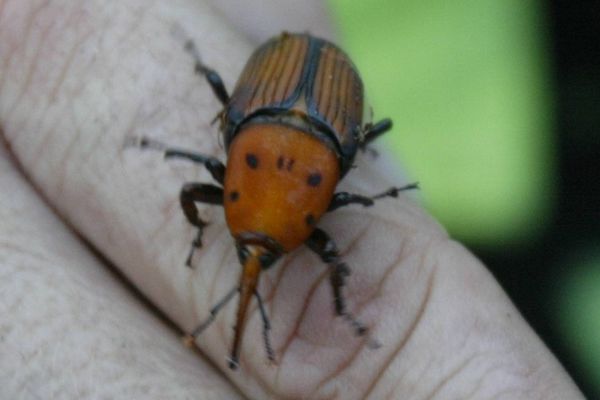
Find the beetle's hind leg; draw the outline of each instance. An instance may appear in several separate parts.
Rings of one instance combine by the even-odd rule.
[[[415,182],[401,187],[392,187],[381,193],[371,196],[366,196],[345,192],[339,192],[334,194],[327,211],[333,211],[341,207],[353,204],[360,204],[366,207],[372,206],[375,200],[387,197],[398,197],[400,192],[408,190],[418,189],[418,183]]]
[[[198,210],[195,203],[199,202],[216,205],[223,205],[223,189],[215,185],[196,183],[186,183],[183,187],[180,193],[180,203],[183,211],[189,223],[199,229],[195,238],[192,242],[190,251],[186,260],[186,266],[191,267],[191,260],[195,249],[202,247],[202,240],[203,228],[208,224],[200,218],[198,214]]]
[[[364,133],[361,141],[359,145],[360,149],[364,151],[368,145],[380,136],[389,131],[392,127],[392,122],[390,118],[386,118],[374,124],[367,124],[364,128]]]
[[[191,344],[214,320],[219,311],[232,299],[237,292],[239,292],[239,287],[235,286],[222,298],[218,302],[214,304],[210,311],[209,316],[201,323],[188,335],[184,339],[187,344]]]
[[[204,76],[211,87],[211,88],[221,103],[225,106],[229,103],[230,98],[221,77],[217,72],[205,65],[202,61],[198,50],[192,40],[187,40],[185,44],[185,50],[189,52],[192,56],[194,58],[195,64],[194,68],[196,73]]]
[[[340,260],[339,253],[336,244],[325,232],[318,228],[316,228],[308,239],[305,244],[319,256],[323,262],[327,263],[330,269],[330,282],[332,287],[334,300],[335,313],[349,323],[357,336],[362,336],[366,334],[368,329],[363,323],[358,320],[347,310],[344,295],[343,297],[342,289],[345,284],[345,279],[350,275],[350,270],[348,266]],[[372,339],[369,343],[371,347],[379,347],[378,343]]]

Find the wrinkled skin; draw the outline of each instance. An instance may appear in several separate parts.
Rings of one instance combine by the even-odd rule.
[[[146,135],[180,146],[225,158],[211,121],[220,108],[206,83],[192,73],[192,61],[179,44],[176,32],[181,28],[196,41],[205,61],[220,72],[230,89],[255,43],[285,28],[330,36],[320,3],[296,2],[256,10],[253,2],[218,4],[219,11],[198,0],[170,2],[124,0],[119,2],[6,0],[0,2],[0,331],[0,384],[4,398],[178,398],[443,399],[570,399],[582,397],[568,375],[519,314],[485,267],[459,244],[448,239],[442,228],[405,194],[398,199],[383,199],[372,209],[350,206],[327,215],[319,224],[333,236],[353,272],[346,288],[348,307],[372,328],[371,333],[383,346],[372,350],[334,315],[326,267],[303,246],[261,276],[260,285],[272,323],[277,366],[266,363],[259,314],[252,307],[238,373],[227,370],[225,359],[231,342],[234,307],[229,305],[198,340],[199,352],[184,347],[178,339],[182,331],[188,332],[206,316],[211,305],[237,281],[239,266],[221,208],[201,206],[202,215],[211,222],[204,236],[204,247],[194,255],[194,271],[183,266],[193,232],[178,206],[178,190],[186,180],[210,181],[203,168],[180,161],[164,162],[158,152],[123,149],[125,135]],[[372,160],[362,155],[340,188],[368,195],[405,181],[385,180],[380,159]]]

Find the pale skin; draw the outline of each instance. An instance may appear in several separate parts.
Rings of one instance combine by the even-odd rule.
[[[257,14],[254,2],[219,4],[220,11],[200,1],[46,1],[0,0],[0,243],[0,386],[7,398],[163,398],[458,399],[577,399],[583,397],[557,360],[527,324],[485,267],[461,245],[451,240],[410,194],[378,201],[375,207],[349,206],[329,214],[317,224],[333,237],[353,272],[345,289],[348,308],[370,328],[368,338],[357,338],[345,322],[335,317],[326,266],[304,246],[299,248],[262,275],[259,287],[273,328],[271,333],[276,363],[268,363],[263,344],[260,316],[254,304],[247,324],[238,372],[229,371],[225,361],[231,342],[235,305],[229,304],[197,341],[198,351],[183,346],[179,338],[207,317],[210,306],[236,284],[240,268],[221,208],[200,205],[201,215],[212,223],[205,231],[204,246],[193,255],[194,270],[183,265],[194,233],[179,208],[178,191],[186,181],[211,182],[203,167],[180,161],[163,162],[160,153],[122,147],[126,136],[145,135],[226,160],[214,126],[209,125],[220,106],[205,81],[193,73],[193,62],[181,45],[181,32],[194,39],[206,63],[220,72],[230,90],[255,43],[283,29],[313,31],[331,38],[321,5],[315,2],[298,5],[267,7]],[[405,182],[392,182],[382,171],[381,162],[363,154],[339,189],[368,195]],[[245,17],[234,30],[228,17]],[[368,345],[371,338],[382,344],[377,350]],[[166,317],[158,319],[154,306]]]

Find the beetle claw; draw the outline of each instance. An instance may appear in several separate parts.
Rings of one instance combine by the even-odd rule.
[[[198,231],[196,236],[193,241],[192,241],[190,250],[188,254],[188,256],[185,263],[186,266],[192,268],[191,262],[193,257],[194,251],[197,249],[202,247],[203,245],[202,241],[203,229],[207,224],[205,223],[202,227],[198,227]]]
[[[380,342],[373,338],[369,338],[367,342],[367,347],[372,350],[375,350],[383,346],[382,345]]]
[[[227,357],[227,359],[228,365],[231,370],[237,370],[239,366],[239,361],[237,358],[231,357]]]

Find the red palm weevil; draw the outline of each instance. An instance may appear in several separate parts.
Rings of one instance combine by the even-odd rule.
[[[350,204],[373,205],[374,200],[385,197],[397,197],[400,191],[415,188],[416,184],[394,187],[374,196],[366,196],[345,192],[335,192],[336,186],[349,170],[358,151],[391,128],[391,120],[384,119],[375,124],[363,123],[364,101],[362,81],[353,63],[341,49],[328,41],[305,34],[283,33],[261,45],[251,56],[243,70],[233,92],[229,95],[219,74],[203,63],[193,43],[188,41],[185,48],[195,57],[195,71],[205,77],[223,107],[218,117],[227,155],[227,166],[214,157],[169,147],[143,137],[139,146],[164,150],[166,158],[178,157],[202,164],[218,184],[186,183],[180,193],[180,203],[187,220],[198,229],[186,262],[190,267],[194,249],[201,247],[202,232],[207,223],[199,217],[195,202],[224,206],[227,224],[236,244],[238,257],[242,267],[239,283],[211,308],[210,316],[189,335],[194,340],[214,319],[219,310],[238,292],[240,297],[229,363],[231,369],[237,368],[248,307],[253,296],[257,300],[263,323],[263,333],[268,359],[275,360],[269,340],[270,324],[257,286],[260,273],[271,266],[284,254],[305,244],[329,266],[335,313],[350,323],[357,335],[364,335],[368,328],[347,311],[342,290],[350,269],[339,257],[336,244],[317,224],[323,214]]]

